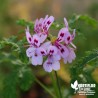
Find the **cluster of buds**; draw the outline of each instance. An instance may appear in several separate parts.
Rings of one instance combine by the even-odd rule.
[[[60,69],[60,61],[62,58],[65,64],[67,63],[71,63],[74,60],[76,56],[74,52],[74,51],[76,47],[72,42],[75,36],[75,30],[73,30],[73,34],[70,34],[67,20],[66,19],[65,17],[64,19],[65,27],[61,29],[60,30],[58,34],[58,37],[52,42],[53,41],[48,41],[46,40],[49,34],[49,28],[54,21],[54,17],[52,16],[48,17],[48,16],[47,14],[45,18],[40,18],[38,21],[38,18],[35,22],[34,29],[35,34],[31,35],[29,31],[29,27],[27,27],[26,32],[26,37],[29,44],[29,48],[26,51],[27,57],[29,57],[32,64],[32,65],[36,66],[39,65],[43,65],[44,70],[48,72],[52,72],[50,71],[54,70],[56,71]],[[43,58],[47,59],[44,62]]]

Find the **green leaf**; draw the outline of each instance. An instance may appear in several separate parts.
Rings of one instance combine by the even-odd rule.
[[[28,69],[25,70],[27,71],[24,71],[20,79],[20,88],[24,91],[26,91],[30,89],[31,88],[34,81],[34,76],[31,70],[31,69],[26,70]]]
[[[81,75],[85,74],[86,71],[86,74],[89,73],[90,76],[91,72],[90,74],[89,71],[85,70],[86,66],[87,67],[86,64],[95,59],[98,58],[98,50],[96,49],[93,50],[88,52],[86,52],[86,55],[78,60],[77,63],[76,62],[73,66],[72,65],[70,70],[72,79],[73,79],[77,78],[75,79],[79,78],[79,75]],[[94,68],[96,68],[96,66],[91,67]],[[90,70],[92,71],[91,68]],[[88,69],[89,68],[87,68],[87,69]],[[85,77],[85,76],[84,75],[84,77]]]
[[[19,81],[19,80],[17,72],[18,71],[14,71],[11,73],[5,78],[4,82],[4,86],[3,90],[4,88],[3,93],[3,98],[18,98],[18,93],[17,84]]]

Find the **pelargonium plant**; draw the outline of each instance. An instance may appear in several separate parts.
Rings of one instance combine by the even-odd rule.
[[[86,23],[88,22],[89,25],[93,24],[92,30],[91,32],[95,31],[95,24],[97,29],[97,26],[98,22],[95,20],[87,16],[81,15],[72,17],[72,19],[70,19],[68,24],[67,20],[68,19],[64,18],[64,25],[60,24],[59,26],[58,23],[54,22],[54,18],[55,17],[46,15],[46,17],[44,18],[36,19],[35,23],[24,21],[26,20],[19,20],[17,23],[20,25],[25,27],[25,30],[26,36],[19,40],[17,36],[11,36],[10,38],[6,38],[1,41],[0,42],[0,61],[1,67],[0,71],[2,70],[2,75],[5,71],[6,77],[0,78],[1,79],[5,81],[0,84],[4,83],[3,84],[3,96],[5,96],[1,98],[19,98],[18,93],[20,91],[26,91],[30,89],[31,88],[34,81],[37,83],[46,91],[51,95],[51,98],[66,98],[64,97],[69,98],[72,94],[70,93],[74,93],[73,89],[77,90],[76,86],[74,87],[78,79],[78,82],[86,84],[91,82],[92,83],[98,84],[95,80],[92,74],[97,67],[98,63],[98,49],[95,49],[86,53],[84,57],[80,58],[77,62],[68,68],[70,69],[67,69],[71,72],[68,75],[64,76],[67,72],[63,71],[62,66],[62,65],[70,63],[72,63],[74,59],[75,61],[76,55],[75,53],[76,47],[73,43],[73,41],[76,35],[75,34],[75,29],[72,30],[72,28],[76,27],[76,26],[72,26],[78,20],[84,21]],[[53,89],[50,89],[49,86],[47,88],[46,85],[35,76],[37,74],[34,68],[32,71],[32,66],[28,66],[31,64],[36,67],[39,65],[44,69],[43,72],[47,72],[48,75],[50,75],[53,87]],[[62,88],[60,85],[59,81],[58,74],[60,75],[61,79],[66,78],[66,83],[71,83],[70,87],[72,87],[72,89],[67,85],[66,87]],[[58,36],[57,37],[52,35],[50,29],[53,28],[58,30],[53,34]],[[82,27],[81,28],[80,32],[83,28],[84,27],[78,26],[77,29],[77,36],[78,38],[79,28],[80,27]],[[70,78],[69,80],[65,77],[69,75],[70,74]],[[32,28],[34,32],[31,35],[30,31],[32,31]],[[94,93],[96,94],[96,98],[98,97],[98,93]],[[5,47],[10,48],[10,49],[6,50]],[[85,27],[83,31],[85,31],[86,33]],[[0,96],[1,94],[1,88],[0,90]],[[3,65],[4,65],[4,70],[1,69],[3,69]],[[95,87],[96,92],[98,91]],[[71,26],[71,29],[70,29],[69,25]],[[11,51],[11,52],[8,51],[11,49]],[[6,73],[6,69],[8,70]],[[39,71],[42,72],[42,71],[43,70]],[[60,70],[60,72],[57,71]],[[46,98],[45,95],[44,98]],[[23,32],[24,34],[24,29]],[[68,89],[65,88],[67,87]]]
[[[54,39],[56,40],[50,41],[52,40],[47,40],[47,38],[49,34],[49,29],[53,22],[54,22],[54,18],[55,17],[51,16],[49,18],[47,14],[45,18],[40,18],[38,21],[38,18],[35,22],[34,28],[35,34],[31,35],[29,31],[29,27],[27,25],[26,32],[26,37],[29,44],[29,48],[26,51],[27,57],[29,57],[32,64],[32,65],[36,66],[39,65],[43,65],[44,70],[47,72],[51,72],[53,70],[58,71],[60,68],[60,61],[62,58],[65,64],[68,63],[72,63],[72,62],[76,57],[74,50],[76,49],[76,46],[71,42],[74,40],[75,36],[75,29],[73,30],[73,34],[70,34],[69,29],[68,23],[65,17],[64,19],[65,27],[60,29],[58,35],[58,37]],[[46,59],[44,62],[43,58],[47,58]]]
[[[42,65],[45,71],[47,72],[51,72],[53,70],[55,71],[55,75],[57,80],[57,83],[59,91],[59,98],[62,98],[62,96],[58,80],[58,77],[56,71],[58,71],[60,68],[60,61],[62,58],[65,64],[68,63],[72,63],[72,62],[76,57],[74,50],[76,49],[76,46],[71,42],[74,40],[75,36],[75,29],[73,30],[73,34],[70,34],[69,29],[68,23],[65,17],[64,19],[65,27],[61,28],[59,31],[57,38],[53,38],[55,39],[53,41],[51,37],[51,40],[49,40],[47,39],[49,35],[49,29],[53,22],[54,22],[54,18],[55,17],[51,16],[49,18],[47,14],[45,18],[40,18],[38,21],[38,18],[35,22],[34,29],[35,34],[31,35],[29,29],[29,28],[27,25],[26,32],[26,38],[29,44],[28,46],[30,47],[26,50],[26,54],[28,58],[29,57],[31,63],[33,63],[31,64],[35,66],[40,65]]]

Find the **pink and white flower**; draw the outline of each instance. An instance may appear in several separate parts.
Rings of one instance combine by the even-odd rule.
[[[44,18],[40,18],[38,21],[38,19],[35,21],[34,30],[38,35],[40,38],[40,42],[43,43],[47,37],[49,28],[54,21],[54,17],[52,16],[48,17],[48,15],[45,15],[47,16],[43,19]]]
[[[45,71],[50,72],[53,70],[57,71],[58,70],[60,69],[60,65],[59,61],[61,58],[59,54],[58,56],[58,51],[57,47],[56,47],[52,45],[48,47],[47,52],[48,57],[46,61],[44,62],[43,67],[45,70]]]
[[[39,36],[36,34],[32,36],[31,36],[29,32],[29,28],[27,28],[26,31],[26,36],[27,40],[30,45],[30,46],[26,51],[27,56],[31,59],[32,64],[36,66],[37,65],[42,65],[43,61],[43,56],[46,55],[46,50],[39,45],[41,44]]]
[[[66,45],[71,44],[75,49],[76,47],[75,46],[72,42],[75,37],[75,29],[73,30],[73,34],[71,35],[69,31],[68,23],[66,19],[67,18],[64,18],[64,22],[66,27],[62,28],[59,32],[58,37],[57,41],[58,39],[58,42],[63,42],[64,41]]]
[[[50,43],[52,42],[50,41],[43,43],[47,37],[48,36],[48,32],[49,28],[53,22],[54,21],[54,17],[52,16],[48,17],[48,15],[45,16],[47,17],[43,18],[45,19],[41,18],[38,21],[38,18],[35,22],[34,29],[34,31],[37,33],[32,36],[31,35],[29,31],[29,27],[27,27],[26,32],[26,37],[29,44],[29,48],[26,51],[27,57],[29,57],[32,63],[32,65],[38,66],[36,65],[41,65],[43,64],[43,69],[44,67],[45,71],[50,72],[53,70],[57,71],[58,70],[60,69],[60,61],[62,57],[64,60],[65,65],[67,63],[71,63],[76,57],[74,50],[74,47],[76,50],[76,47],[72,42],[75,37],[75,30],[73,30],[73,34],[70,34],[67,20],[65,19],[67,18],[64,18],[64,22],[66,27],[63,28],[59,31],[58,36],[55,42],[54,43]],[[46,56],[47,58],[45,62],[43,63],[43,57]],[[73,47],[72,49],[70,46],[71,44]]]
[[[70,34],[67,20],[66,19],[65,17],[64,19],[65,25],[66,27],[61,29],[58,34],[58,37],[54,44],[56,44],[54,45],[58,48],[59,52],[59,53],[64,60],[65,65],[67,62],[71,63],[72,61],[73,60],[74,60],[76,56],[74,52],[74,49],[69,46],[70,43],[75,49],[76,47],[72,42],[75,37],[75,28],[72,35]],[[61,42],[64,42],[64,44],[59,43]]]

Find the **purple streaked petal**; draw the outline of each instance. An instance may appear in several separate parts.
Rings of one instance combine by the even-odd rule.
[[[54,21],[54,17],[52,16],[50,16],[45,22],[45,24],[47,28],[47,31],[51,25]]]
[[[65,28],[63,28],[59,31],[57,41],[60,42],[64,41],[65,35],[66,37],[66,32],[67,32],[69,31]]]
[[[32,38],[29,32],[29,27],[27,27],[26,32],[26,36],[28,43],[32,44],[30,43],[32,43]]]
[[[34,46],[40,46],[40,39],[38,35],[36,33],[34,36],[33,34],[32,44],[33,42]]]
[[[66,32],[64,40],[65,42],[65,44],[69,44],[72,40],[72,35],[68,32]]]
[[[52,46],[48,47],[47,53],[50,55],[54,55],[57,54],[58,50],[56,46]]]
[[[68,56],[69,52],[66,46],[65,46],[61,44],[59,45],[62,47],[59,48],[59,52],[62,58],[66,58]]]
[[[42,47],[40,47],[36,49],[37,53],[38,54],[44,56],[47,54],[45,49]]]

